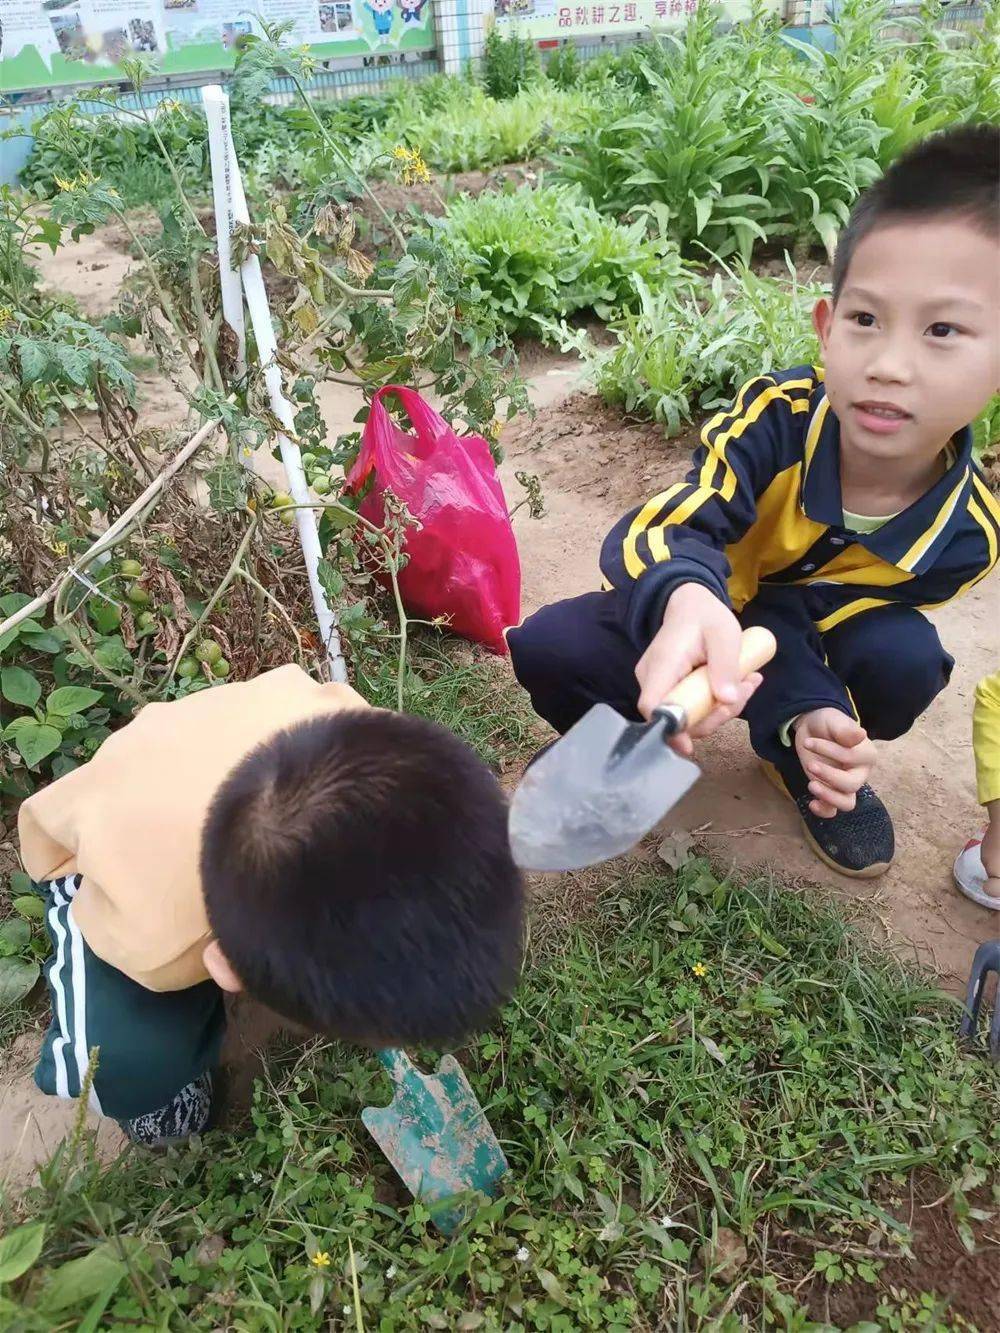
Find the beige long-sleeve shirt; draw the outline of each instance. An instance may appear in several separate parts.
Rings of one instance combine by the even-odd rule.
[[[261,742],[294,725],[328,713],[368,706],[349,685],[317,683],[296,665],[286,665],[248,682],[221,685],[172,702],[146,705],[132,722],[106,740],[92,760],[30,797],[18,814],[21,852],[26,871],[37,882],[78,874],[83,878],[71,910],[82,935],[96,955],[151,991],[182,990],[207,978],[201,955],[211,936],[200,879],[201,832],[211,801],[226,777]]]

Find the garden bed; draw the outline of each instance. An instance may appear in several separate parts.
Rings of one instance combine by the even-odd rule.
[[[362,1130],[358,1107],[385,1099],[384,1080],[363,1054],[281,1033],[281,1023],[244,999],[231,1012],[224,1130],[164,1156],[125,1153],[116,1133],[35,1092],[29,1074],[43,1016],[33,1000],[3,1012],[7,1081],[0,1095],[0,1176],[13,1167],[3,1225],[23,1221],[21,1260],[0,1254],[0,1323],[26,1333],[65,1329],[448,1329],[734,1333],[748,1327],[994,1333],[997,1302],[998,1073],[956,1047],[959,994],[983,917],[950,887],[950,860],[977,820],[968,722],[973,682],[993,666],[997,599],[990,584],[933,617],[958,662],[952,683],[915,732],[886,751],[878,787],[895,817],[900,854],[879,886],[838,879],[804,848],[795,812],[762,780],[741,728],[729,727],[700,748],[705,775],[666,827],[612,867],[532,881],[529,956],[521,989],[499,1023],[460,1054],[512,1164],[505,1190],[450,1241],[438,1235]],[[359,561],[360,525],[339,488],[370,393],[384,382],[419,383],[449,418],[498,444],[523,564],[523,611],[597,587],[599,542],[620,514],[684,475],[703,420],[749,374],[814,356],[808,309],[829,268],[789,270],[785,246],[816,258],[860,186],[940,115],[971,115],[991,97],[974,59],[937,60],[930,36],[903,57],[881,45],[872,13],[847,6],[836,52],[800,66],[762,18],[729,35],[698,17],[680,41],[579,69],[563,54],[545,85],[511,46],[486,67],[489,92],[444,78],[380,101],[245,116],[276,69],[302,80],[310,59],[264,42],[241,51],[239,124],[256,227],[235,242],[263,259],[310,484],[324,512],[324,586],[339,603],[352,678],[373,702],[436,717],[471,742],[510,788],[546,735],[502,661],[402,621]],[[318,645],[260,376],[239,382],[217,310],[217,275],[197,115],[166,109],[170,161],[157,160],[159,129],[144,122],[113,164],[130,199],[149,181],[173,212],[130,211],[81,156],[87,137],[46,143],[51,204],[5,214],[0,240],[39,230],[30,250],[47,291],[5,250],[18,300],[1,311],[5,408],[15,482],[3,586],[27,598],[80,554],[202,417],[221,414],[228,435],[128,538],[100,579],[120,604],[120,618],[85,597],[4,646],[6,759],[29,733],[50,747],[4,775],[39,783],[80,761],[146,697],[174,697],[224,678],[246,678],[284,655],[318,666]],[[38,924],[15,889],[9,903],[22,973],[37,970]],[[365,532],[391,572],[400,534]],[[48,702],[67,682],[77,690],[72,726]],[[721,187],[711,167],[736,156],[742,176]],[[14,867],[16,841],[0,833],[0,874]],[[986,444],[1000,421],[996,403],[977,428]]]

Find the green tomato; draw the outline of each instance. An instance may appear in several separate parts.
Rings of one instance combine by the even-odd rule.
[[[195,649],[195,656],[198,661],[213,666],[222,659],[222,651],[220,645],[212,639],[205,639],[198,643]]]
[[[317,459],[316,455],[310,451],[302,454],[301,459],[304,469],[308,470],[316,465]]]
[[[211,668],[213,676],[220,679],[224,679],[229,676],[231,668],[229,662],[224,658],[221,657],[213,663]]]
[[[136,621],[137,628],[141,630],[148,630],[154,628],[156,624],[156,617],[152,611],[144,611],[137,616]]]
[[[281,523],[287,527],[292,527],[295,523],[295,511],[291,509],[285,508],[280,510],[278,516]]]
[[[294,501],[292,496],[286,493],[280,492],[275,492],[271,498],[271,507],[275,509],[281,509],[290,507],[294,505]]]
[[[329,493],[331,489],[331,485],[329,477],[319,473],[312,481],[312,487],[317,495],[325,495]]]
[[[129,602],[136,607],[144,607],[149,605],[151,597],[148,591],[138,583],[132,583],[128,589],[126,595]]]
[[[143,572],[142,565],[137,561],[133,559],[123,559],[119,565],[119,573],[124,578],[132,580],[140,578]]]
[[[192,657],[184,657],[178,665],[177,670],[177,675],[183,679],[191,679],[198,675],[200,671],[200,666],[197,660]]]

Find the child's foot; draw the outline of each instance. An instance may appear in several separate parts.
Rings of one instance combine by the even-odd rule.
[[[1000,879],[988,877],[982,858],[982,847],[983,837],[979,836],[970,840],[959,854],[954,865],[954,876],[955,882],[961,893],[980,906],[991,910],[1000,911]]]
[[[120,1123],[122,1130],[131,1141],[147,1147],[165,1147],[185,1140],[192,1135],[204,1132],[209,1126],[212,1110],[213,1079],[210,1070],[181,1089],[167,1105],[157,1110]]]
[[[874,878],[886,872],[894,857],[894,832],[891,818],[885,806],[868,783],[857,792],[855,808],[849,812],[839,812],[831,818],[820,818],[808,808],[812,798],[805,775],[795,757],[790,756],[780,770],[774,765],[762,760],[764,771],[774,785],[794,802],[802,820],[805,838],[814,852],[826,865],[842,874],[857,878]]]

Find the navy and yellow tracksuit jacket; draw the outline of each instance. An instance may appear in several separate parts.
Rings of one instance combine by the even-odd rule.
[[[687,480],[666,489],[618,522],[604,543],[600,564],[607,584],[618,592],[626,631],[641,650],[659,629],[668,597],[680,583],[702,583],[739,612],[759,593],[770,587],[798,587],[815,629],[822,634],[882,607],[897,605],[927,610],[966,593],[996,565],[1000,543],[1000,507],[972,458],[972,430],[965,428],[948,446],[946,472],[920,500],[870,534],[857,534],[844,527],[839,470],[839,423],[826,397],[820,368],[802,366],[751,380],[741,390],[732,410],[721,412],[706,425]]]

